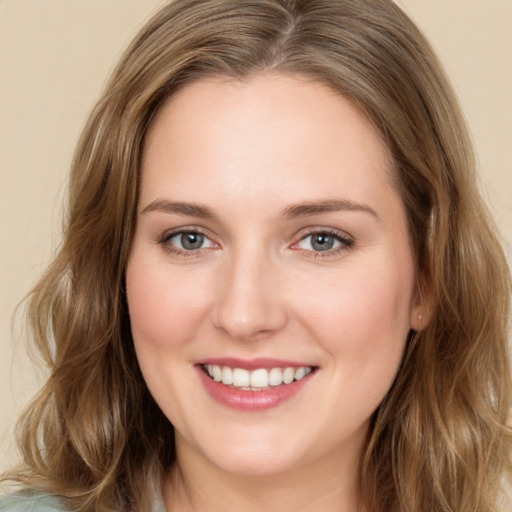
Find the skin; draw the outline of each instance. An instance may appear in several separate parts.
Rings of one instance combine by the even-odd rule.
[[[127,292],[133,335],[139,363],[152,395],[176,429],[177,464],[163,491],[167,506],[171,510],[235,510],[353,511],[359,508],[358,465],[372,415],[389,389],[399,366],[409,330],[419,328],[421,306],[415,284],[414,259],[410,246],[405,211],[399,194],[392,184],[390,156],[377,130],[350,102],[322,84],[297,77],[275,74],[264,74],[243,82],[218,77],[191,83],[167,101],[152,124],[144,147],[138,220],[127,269]],[[317,367],[299,393],[277,407],[263,412],[237,411],[217,402],[205,391],[195,364],[200,360],[215,357],[290,359]],[[183,250],[179,230],[198,230],[207,237],[199,250]],[[205,218],[192,211],[173,212],[162,209],[162,201],[189,203],[207,208],[213,216]],[[290,215],[290,206],[329,201],[337,207],[332,211]],[[312,231],[339,237],[331,250],[319,251],[312,243]]]

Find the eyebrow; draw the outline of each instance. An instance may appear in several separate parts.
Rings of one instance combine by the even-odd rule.
[[[145,207],[140,213],[143,214],[150,212],[160,212],[174,214],[172,213],[197,217],[205,219],[211,219],[215,217],[213,213],[209,208],[195,204],[186,202],[174,202],[163,199],[157,199]]]
[[[370,214],[380,221],[380,218],[376,211],[367,205],[358,203],[343,199],[329,199],[331,200],[308,202],[292,205],[291,205],[284,209],[283,213],[283,217],[288,218],[294,218],[305,217],[324,213],[328,213],[342,211],[364,212]]]
[[[331,199],[327,200],[306,202],[287,206],[282,212],[282,217],[289,219],[311,216],[324,213],[328,213],[341,211],[362,212],[370,214],[380,221],[380,218],[376,211],[367,205],[358,203],[343,199]],[[178,214],[206,219],[213,219],[216,217],[212,210],[206,207],[194,203],[182,202],[175,202],[163,199],[157,199],[145,207],[141,212],[141,214],[152,212],[160,212],[172,214]]]

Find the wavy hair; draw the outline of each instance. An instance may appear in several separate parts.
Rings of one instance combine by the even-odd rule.
[[[189,83],[214,74],[243,79],[268,71],[306,76],[323,83],[350,100],[377,126],[393,157],[395,182],[406,208],[420,286],[430,312],[428,326],[410,337],[402,365],[391,390],[374,415],[361,464],[361,486],[369,512],[497,512],[501,479],[511,473],[511,430],[507,426],[511,388],[507,341],[511,278],[495,229],[476,187],[474,158],[465,124],[452,89],[429,44],[408,17],[390,0],[175,0],[164,5],[139,33],[120,60],[89,119],[76,150],[70,178],[68,209],[62,246],[51,266],[30,295],[27,309],[33,338],[51,372],[48,380],[20,421],[20,443],[25,465],[8,477],[62,497],[76,510],[148,510],[151,494],[174,461],[173,428],[150,396],[139,369],[132,342],[124,288],[124,275],[134,228],[140,176],[140,160],[145,134],[156,112],[169,96]]]

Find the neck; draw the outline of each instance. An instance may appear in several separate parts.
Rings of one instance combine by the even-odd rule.
[[[339,453],[333,457],[329,454],[321,460],[303,465],[296,464],[292,469],[284,472],[270,472],[262,474],[234,474],[213,465],[192,448],[177,442],[177,461],[163,487],[166,508],[175,512],[209,512],[214,509],[229,512],[239,511],[250,512],[265,510],[292,510],[296,512],[364,512],[360,497],[359,474],[359,457],[361,452],[341,459]]]

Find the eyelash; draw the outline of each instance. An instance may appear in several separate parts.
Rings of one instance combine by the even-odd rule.
[[[351,249],[355,244],[354,239],[335,230],[326,228],[320,229],[312,229],[302,235],[299,240],[292,245],[292,249],[296,247],[308,238],[317,235],[326,235],[332,238],[340,244],[337,247],[323,251],[318,251],[299,248],[293,250],[301,250],[306,257],[313,258],[322,258],[331,257],[337,255],[341,252]],[[211,249],[210,247],[191,250],[181,249],[170,243],[171,239],[177,236],[187,234],[197,234],[202,236],[207,240],[216,245],[203,230],[197,227],[191,227],[189,228],[181,228],[170,232],[166,232],[158,239],[158,243],[168,252],[183,257],[196,257],[202,255],[203,251]]]
[[[196,257],[201,255],[204,250],[208,250],[210,248],[201,248],[194,250],[187,250],[178,248],[170,242],[176,236],[188,234],[195,234],[202,235],[207,240],[211,241],[207,234],[201,229],[197,227],[192,227],[188,228],[181,228],[170,232],[166,232],[159,238],[158,242],[167,252],[175,254],[182,257]]]
[[[308,238],[317,235],[326,235],[332,238],[340,244],[337,247],[323,251],[308,250],[299,248],[298,250],[302,250],[303,254],[307,257],[314,258],[326,258],[336,256],[342,252],[353,248],[355,243],[354,239],[333,229],[325,228],[320,228],[318,229],[311,229],[300,238],[298,242],[294,243],[292,247],[296,246]]]

